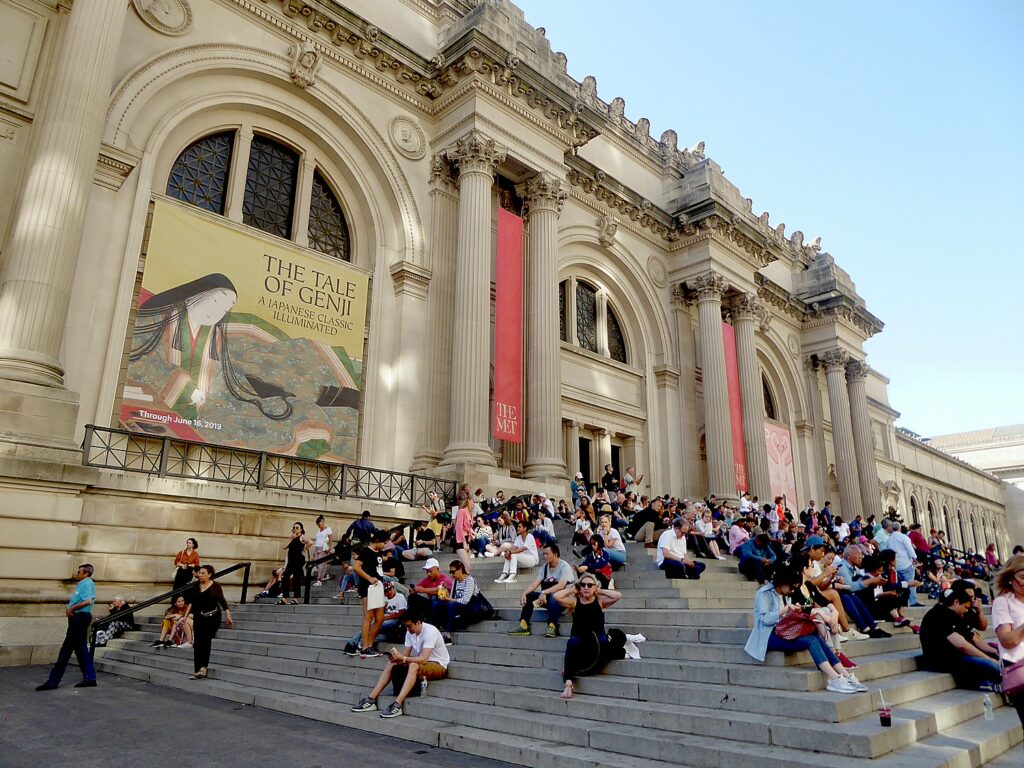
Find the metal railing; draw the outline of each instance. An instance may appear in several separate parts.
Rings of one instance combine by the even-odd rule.
[[[94,652],[96,635],[99,630],[117,620],[153,605],[178,596],[196,588],[196,581],[184,586],[171,590],[140,603],[117,611],[94,621],[91,628],[90,641],[90,653]],[[251,562],[241,562],[215,573],[212,578],[216,579],[242,569],[243,571],[240,604],[246,603],[248,586],[251,568]]]
[[[457,486],[455,481],[380,469],[300,458],[246,449],[195,442],[172,437],[148,435],[126,430],[87,425],[83,445],[83,462],[86,466],[142,473],[165,477],[221,482],[263,489],[292,491],[417,506],[427,502],[429,492],[434,491],[449,504],[455,504]]]

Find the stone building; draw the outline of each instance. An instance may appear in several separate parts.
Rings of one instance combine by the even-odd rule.
[[[624,98],[600,92],[593,76],[577,82],[567,71],[567,57],[508,0],[0,0],[0,286],[0,581],[5,645],[33,642],[60,623],[54,602],[78,561],[94,561],[101,587],[145,593],[166,580],[171,558],[187,534],[200,537],[204,558],[270,568],[292,519],[321,510],[340,521],[363,503],[216,473],[261,451],[258,472],[327,472],[338,462],[469,482],[490,490],[542,489],[561,495],[577,469],[594,483],[606,463],[643,472],[642,492],[786,495],[792,508],[828,498],[843,515],[899,509],[906,518],[945,528],[958,546],[1008,545],[1000,481],[897,432],[886,378],[868,365],[863,343],[883,329],[846,273],[816,240],[758,213],[694,137],[651,136],[647,118],[628,115]],[[511,315],[522,328],[521,443],[493,438],[494,381],[507,371],[495,362],[495,303],[510,286],[497,279],[498,211],[509,209],[526,223],[521,301]],[[133,462],[104,460],[112,438],[136,451]],[[285,295],[299,272],[308,278],[302,305]],[[279,298],[242,296],[254,275]],[[411,515],[408,505],[374,505],[384,519]],[[351,337],[343,348],[314,337],[340,328]],[[138,429],[137,440],[86,428]],[[326,371],[307,394],[310,369]],[[188,471],[167,471],[174,455]]]

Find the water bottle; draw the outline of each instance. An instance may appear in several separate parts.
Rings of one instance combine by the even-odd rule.
[[[994,719],[993,712],[993,706],[991,698],[989,694],[986,694],[983,699],[984,720],[991,721]]]
[[[425,694],[428,686],[428,682],[427,678],[423,677],[420,681],[419,686],[421,696]],[[991,703],[989,701],[987,713],[991,711]]]

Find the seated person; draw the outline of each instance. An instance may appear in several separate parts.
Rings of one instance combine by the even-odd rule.
[[[494,532],[486,518],[482,516],[477,516],[474,521],[474,528],[470,539],[471,557],[478,558],[486,556],[487,545],[491,543]]]
[[[446,644],[452,644],[452,633],[480,620],[474,609],[479,602],[480,588],[475,578],[467,573],[465,564],[455,559],[449,566],[449,574],[453,580],[450,593],[440,593],[434,597],[432,608],[433,624],[441,629]]]
[[[746,541],[737,549],[736,554],[739,558],[738,571],[749,580],[753,580],[762,585],[770,580],[776,564],[777,558],[775,551],[771,546],[769,535],[762,533],[753,538]]]
[[[555,595],[567,586],[575,582],[575,576],[570,565],[560,558],[560,551],[557,544],[551,543],[543,548],[544,563],[537,578],[525,589],[520,598],[522,608],[518,628],[509,632],[511,636],[531,636],[530,622],[535,607],[546,607],[548,615],[548,624],[545,637],[553,638],[558,636],[558,623],[563,609]]]
[[[406,597],[397,591],[393,582],[384,582],[384,593],[385,597],[384,620],[379,630],[377,637],[390,642],[396,642],[400,640],[404,631],[403,617],[407,611],[408,605]],[[343,651],[350,656],[360,656],[361,640],[361,629],[350,639]]]
[[[193,634],[193,619],[184,595],[177,595],[174,603],[165,613],[161,623],[161,633],[159,639],[153,643],[150,647],[168,647],[172,645],[183,648],[191,647]]]
[[[577,570],[581,575],[587,573],[593,574],[599,581],[602,589],[607,589],[612,577],[612,565],[611,560],[604,546],[603,536],[596,533],[591,536],[588,549],[581,563],[577,566]]]
[[[704,563],[695,562],[687,556],[686,537],[688,530],[688,525],[683,518],[678,517],[673,520],[670,528],[661,534],[658,540],[656,561],[658,566],[665,574],[666,578],[699,579],[701,573],[707,568]]]
[[[266,597],[280,597],[283,591],[283,577],[285,568],[283,566],[273,570],[270,578],[262,591],[256,595],[254,599]]]
[[[932,671],[951,673],[959,688],[993,690],[1001,681],[1000,663],[965,637],[964,617],[973,606],[974,598],[966,590],[950,588],[943,593],[938,604],[930,609],[923,618],[920,630],[920,638],[923,656],[923,667]]]
[[[126,632],[138,629],[134,621],[134,613],[130,613],[106,625],[95,633],[95,645],[99,647],[105,646],[109,640],[119,637]],[[108,606],[108,615],[132,607],[122,595],[117,595]]]
[[[859,581],[863,587],[859,595],[873,617],[877,620],[891,619],[896,629],[910,626],[910,621],[902,615],[902,608],[903,602],[899,593],[889,587],[887,577],[883,576],[884,564],[875,554],[863,558],[862,565],[864,574]]]
[[[502,547],[498,552],[504,559],[502,573],[495,579],[495,583],[516,583],[518,570],[520,567],[531,568],[537,565],[539,558],[536,538],[529,531],[529,527],[527,521],[521,521],[516,524],[516,537],[509,547]]]
[[[412,561],[426,559],[432,556],[437,542],[437,537],[433,530],[429,529],[425,521],[420,521],[415,524],[413,531],[413,544],[405,549],[401,553],[401,558],[407,561]]]
[[[611,562],[613,570],[618,570],[626,563],[627,557],[626,549],[620,533],[614,526],[611,518],[606,514],[602,514],[599,520],[599,524],[596,533],[600,534],[604,542],[604,549]]]
[[[383,718],[392,718],[404,715],[403,704],[407,697],[419,691],[418,682],[441,679],[446,676],[450,657],[439,630],[414,613],[409,613],[402,619],[406,629],[405,646],[401,651],[394,648],[388,653],[388,661],[373,690],[355,706],[351,708],[352,712],[378,711],[377,699],[390,681],[396,699],[379,716]]]
[[[448,576],[441,573],[439,561],[435,558],[429,558],[424,564],[422,569],[425,573],[424,577],[410,589],[409,608],[416,611],[420,615],[429,615],[433,605],[433,599],[442,591],[446,594],[450,594],[452,579]]]

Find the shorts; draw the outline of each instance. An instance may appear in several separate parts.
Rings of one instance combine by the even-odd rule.
[[[459,542],[455,543],[453,551],[456,552],[467,549],[466,548],[466,544],[464,543],[457,543]]]
[[[418,673],[420,677],[431,681],[442,679],[447,675],[447,669],[437,662],[427,661],[419,665]]]

